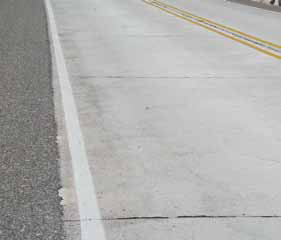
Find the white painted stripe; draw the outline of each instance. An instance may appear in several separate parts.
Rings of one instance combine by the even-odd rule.
[[[46,9],[48,17],[49,28],[49,32],[53,47],[57,67],[63,105],[68,139],[70,152],[71,153],[72,163],[74,173],[75,185],[78,201],[81,224],[81,240],[105,240],[105,231],[102,223],[95,190],[86,152],[83,137],[81,130],[74,98],[64,57],[61,45],[59,38],[53,10],[51,5],[50,0],[45,0]]]

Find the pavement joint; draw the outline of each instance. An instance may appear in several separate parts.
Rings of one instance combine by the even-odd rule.
[[[64,220],[64,222],[81,222],[100,221],[117,221],[136,220],[163,220],[188,219],[201,219],[206,218],[204,219],[218,218],[222,219],[231,218],[281,218],[281,215],[245,215],[241,214],[243,215],[185,215],[173,217],[163,216],[153,216],[145,217],[147,216],[135,217],[129,217],[109,218],[103,218],[99,219],[95,218],[83,219],[72,219]]]
[[[270,79],[280,79],[281,76],[92,76],[88,75],[90,76],[75,76],[81,79],[126,79],[203,79],[201,78],[208,79],[242,79],[240,78],[249,79],[265,79],[263,78]]]

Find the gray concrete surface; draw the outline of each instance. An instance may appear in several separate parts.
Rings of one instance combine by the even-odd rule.
[[[56,125],[54,115],[53,92],[51,74],[51,63],[45,13],[43,1],[39,0],[20,0],[16,1],[9,0],[0,2],[0,142],[0,240],[44,240],[48,239],[57,240],[64,239],[62,212],[58,190],[60,186],[58,159]]]
[[[280,61],[231,40],[167,14],[138,0],[61,0],[52,1],[79,114],[80,120],[106,233],[108,239],[154,239],[221,239],[250,240],[279,239],[281,232],[280,183],[281,125],[280,102],[281,98]],[[280,14],[219,0],[203,1],[165,0],[165,2],[240,30],[244,32],[276,43],[280,43],[279,24]],[[66,211],[70,211],[68,231],[69,236],[77,235],[78,222],[72,185],[68,183],[64,198]],[[70,171],[65,173],[65,178],[72,179]]]

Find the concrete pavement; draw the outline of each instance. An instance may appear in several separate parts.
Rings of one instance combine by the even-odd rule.
[[[279,239],[281,222],[280,193],[280,88],[280,61],[239,43],[168,14],[141,1],[92,0],[74,1],[52,1],[57,25],[77,109],[96,195],[101,213],[101,219],[93,218],[87,220],[79,217],[77,208],[80,196],[74,198],[75,184],[70,172],[65,174],[73,182],[64,189],[65,194],[68,237],[72,239],[80,239],[80,224],[102,222],[108,239]],[[205,1],[163,1],[197,15],[237,29],[247,34],[278,44],[280,40],[278,23],[280,16],[276,13],[235,4],[219,0]],[[82,228],[82,240],[85,235]]]
[[[281,130],[280,35],[279,22],[280,14],[220,0],[164,0],[160,1],[122,0],[46,0],[47,7],[49,39],[47,33],[47,24],[43,1],[26,0],[10,1],[0,2],[0,141],[0,240],[28,239],[107,240],[185,239],[196,240],[219,239],[250,240],[279,239],[281,233],[280,180]]]

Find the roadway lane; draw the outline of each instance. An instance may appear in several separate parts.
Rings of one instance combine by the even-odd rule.
[[[53,95],[51,72],[51,63],[44,5],[42,0],[6,0],[0,2],[0,240],[42,240],[48,239],[57,240],[64,239],[61,201],[58,192],[60,184],[58,165],[58,153],[56,141],[57,136],[54,112]]]
[[[139,0],[60,0],[52,2],[77,107],[90,165],[107,239],[248,239],[279,239],[281,222],[280,192],[281,116],[280,102],[281,98],[280,61],[246,46],[171,15]],[[219,0],[203,1],[164,0],[164,2],[269,41],[280,43],[279,22],[280,16],[276,13]],[[75,209],[75,199],[65,194],[66,209]],[[64,189],[70,192],[74,189]]]

